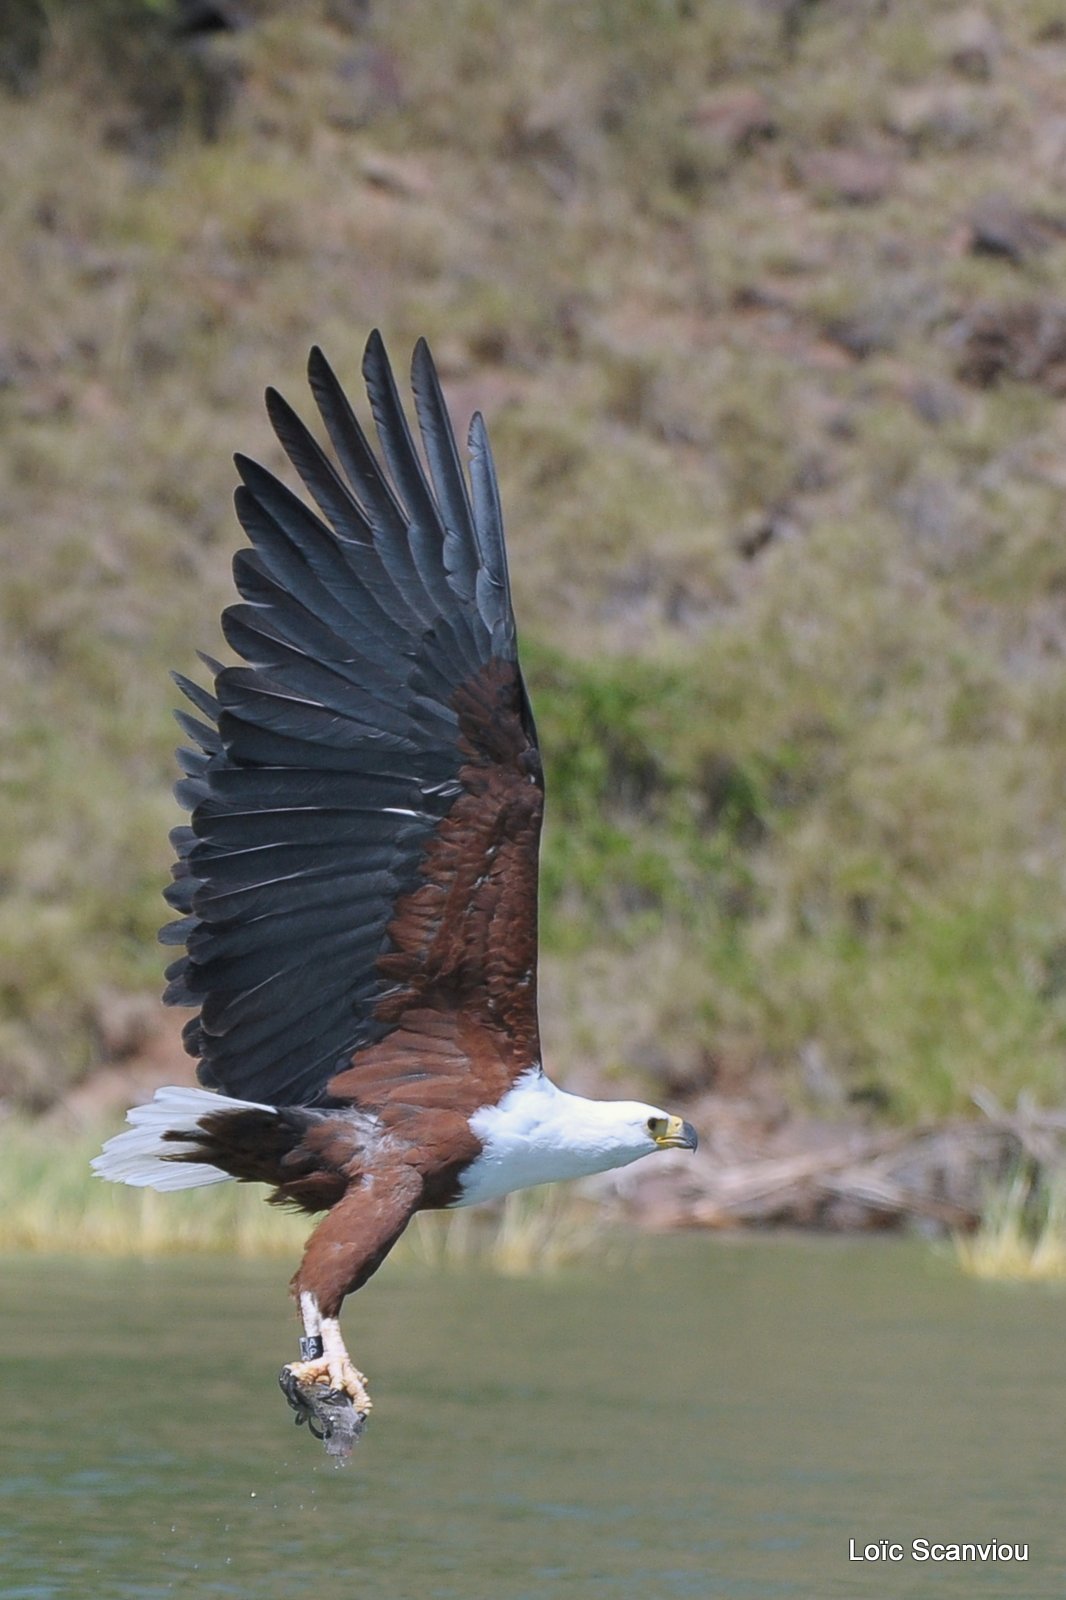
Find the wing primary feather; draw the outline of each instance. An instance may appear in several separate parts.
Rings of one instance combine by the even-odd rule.
[[[372,553],[372,528],[368,517],[349,487],[343,483],[328,458],[292,407],[274,388],[266,390],[266,407],[271,424],[290,461],[336,533]]]
[[[379,333],[375,330],[368,339],[363,364],[363,373],[381,447],[393,479],[407,512],[407,536],[421,580],[441,619],[447,618],[453,630],[462,626],[466,619],[456,606],[445,563],[445,532],[404,412],[389,360]]]
[[[362,653],[377,673],[398,677],[410,668],[388,632],[361,629],[357,640],[351,640],[351,618],[325,607],[317,607],[311,577],[286,586],[269,567],[258,550],[244,548],[235,553],[233,568],[236,586],[255,619],[254,626],[261,630],[273,631],[281,640],[317,653],[323,660],[357,660]],[[238,602],[224,613],[236,612],[250,622],[252,618]],[[328,611],[329,621],[319,611]]]
[[[314,398],[340,463],[372,524],[377,551],[404,597],[428,627],[433,621],[434,609],[429,601],[409,544],[407,517],[373,452],[355,413],[321,350],[315,347],[309,356],[308,375]]]
[[[215,696],[179,672],[173,672],[170,677],[185,697],[213,723],[217,723],[220,709],[219,702]],[[213,672],[217,670],[212,666]]]
[[[409,695],[396,693],[397,686],[386,681],[382,688],[393,693],[376,694],[363,688],[360,676],[346,669],[346,663],[324,660],[287,642],[281,642],[255,632],[226,612],[223,617],[223,629],[229,643],[248,663],[257,677],[272,680],[294,693],[305,695],[346,720],[361,720],[384,731],[410,733],[412,719]]]
[[[179,746],[175,752],[176,759],[181,770],[187,777],[199,777],[207,770],[211,757],[201,748],[194,748],[187,746]]]
[[[178,780],[174,787],[173,793],[175,798],[184,809],[190,812],[194,811],[202,800],[208,797],[210,791],[208,783],[202,777],[192,776],[187,776]]]
[[[377,607],[398,626],[409,631],[412,607],[382,559],[381,552],[374,540],[374,518],[359,502],[350,487],[346,484],[290,405],[275,390],[267,390],[267,402],[271,423],[289,458],[331,526],[342,552]],[[380,538],[397,539],[399,524],[391,520],[380,531]],[[402,510],[395,508],[395,517],[402,520]]]
[[[499,490],[491,448],[482,416],[478,411],[472,419],[468,437],[472,483],[474,523],[482,562],[477,581],[478,606],[495,636],[502,623],[511,632],[512,607]]]
[[[416,345],[412,363],[412,386],[420,430],[438,504],[443,515],[445,535],[444,554],[446,566],[456,592],[467,602],[474,601],[477,570],[477,543],[470,497],[436,369],[426,341],[421,338]]]
[[[309,352],[308,379],[315,400],[340,463],[359,501],[370,515],[375,531],[397,533],[403,529],[405,520],[402,509],[371,448],[364,431],[339,382],[320,348],[316,346]]]
[[[181,709],[175,709],[173,714],[183,731],[209,756],[218,754],[222,749],[217,727],[210,726]]]
[[[438,526],[438,511],[425,477],[403,409],[387,353],[379,332],[374,329],[367,342],[363,362],[363,373],[381,447],[401,500],[408,514],[426,534]]]
[[[168,905],[173,909],[186,915],[190,914],[193,910],[193,900],[197,885],[197,881],[185,875],[164,888],[163,897]]]
[[[353,625],[380,639],[392,639],[396,648],[409,634],[409,628],[400,628],[378,609],[370,596],[347,566],[337,547],[321,536],[321,526],[304,507],[306,521],[285,521],[287,509],[266,485],[256,485],[263,490],[263,497],[243,485],[233,496],[237,516],[254,548],[236,551],[233,563],[234,579],[240,593],[254,603],[254,587],[245,589],[244,574],[250,568],[264,570],[275,581],[283,609],[295,602],[342,640],[351,635]]]

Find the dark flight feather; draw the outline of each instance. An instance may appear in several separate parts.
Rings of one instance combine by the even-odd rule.
[[[474,602],[477,573],[477,545],[470,499],[439,381],[425,339],[420,339],[415,349],[412,367],[412,385],[421,436],[439,499],[444,529],[444,557],[450,580],[457,594],[468,603]]]

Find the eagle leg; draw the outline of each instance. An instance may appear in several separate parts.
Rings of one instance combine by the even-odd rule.
[[[341,1335],[338,1317],[344,1298],[361,1287],[381,1263],[407,1223],[421,1195],[422,1179],[403,1161],[392,1171],[380,1161],[374,1171],[381,1188],[355,1180],[311,1235],[292,1285],[302,1321],[301,1359],[287,1365],[279,1375],[282,1389],[297,1415],[297,1422],[307,1421],[313,1433],[321,1427],[328,1451],[342,1454],[333,1441],[342,1424],[351,1439],[359,1437],[372,1406],[365,1377],[352,1362]]]
[[[361,1436],[371,1405],[364,1375],[355,1368],[344,1346],[336,1323],[321,1319],[322,1334],[306,1335],[301,1341],[302,1360],[287,1364],[279,1374],[279,1384],[295,1415],[297,1425],[306,1423],[312,1435],[325,1443],[326,1449],[339,1463],[347,1460],[354,1445]]]

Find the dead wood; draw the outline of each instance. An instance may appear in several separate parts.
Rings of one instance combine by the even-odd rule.
[[[700,1107],[701,1149],[697,1159],[675,1164],[657,1163],[653,1170],[625,1169],[600,1182],[655,1227],[781,1225],[836,1230],[917,1226],[928,1231],[964,1231],[977,1226],[992,1191],[1020,1166],[1027,1167],[1034,1184],[1061,1172],[1066,1162],[1066,1110],[1042,1110],[1022,1097],[1014,1111],[1007,1111],[984,1089],[973,1093],[981,1118],[957,1118],[909,1129],[844,1128],[792,1117],[770,1128],[747,1109],[721,1102]]]

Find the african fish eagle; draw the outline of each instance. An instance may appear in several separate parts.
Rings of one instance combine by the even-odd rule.
[[[301,1358],[282,1371],[294,1407],[315,1384],[365,1417],[371,1400],[339,1334],[341,1302],[371,1278],[418,1209],[464,1206],[531,1185],[605,1171],[662,1150],[697,1146],[691,1125],[648,1104],[591,1100],[556,1088],[541,1068],[536,995],[538,852],[544,793],[535,726],[518,660],[496,477],[482,416],[470,423],[468,482],[426,342],[415,348],[411,382],[425,462],[415,445],[380,335],[371,334],[362,367],[381,451],[378,458],[322,352],[311,351],[308,380],[335,454],[335,463],[276,391],[265,396],[271,424],[318,513],[256,462],[238,456],[237,515],[251,543],[232,564],[240,600],[223,611],[222,632],[243,665],[223,666],[205,656],[215,691],[175,678],[199,716],[177,713],[191,745],[181,749],[177,796],[191,818],[171,836],[178,857],[166,898],[181,917],[161,930],[162,942],[184,948],[167,972],[166,1003],[198,1007],[183,1036],[204,1089],[167,1087],[127,1114],[131,1128],[111,1139],[92,1165],[104,1179],[167,1191],[233,1179],[272,1185],[271,1200],[327,1214],[311,1234],[292,1286],[302,1323]]]

